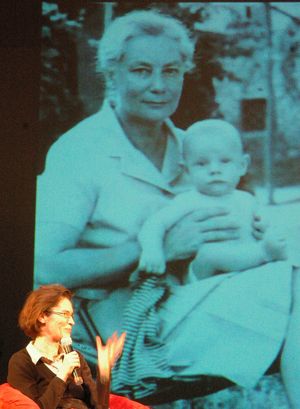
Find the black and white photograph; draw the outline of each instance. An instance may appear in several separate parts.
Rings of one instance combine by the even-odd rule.
[[[237,409],[300,409],[300,52],[300,2],[120,2],[46,0],[40,2],[36,15],[37,43],[34,92],[36,121],[22,120],[23,134],[30,131],[33,137],[27,139],[27,157],[32,153],[31,170],[33,181],[26,197],[31,209],[31,234],[28,238],[29,258],[23,273],[16,273],[28,278],[25,286],[18,285],[14,291],[18,299],[12,331],[20,334],[15,346],[10,342],[10,356],[3,377],[6,387],[13,388],[44,409],[68,408]],[[7,185],[20,186],[12,174]]]

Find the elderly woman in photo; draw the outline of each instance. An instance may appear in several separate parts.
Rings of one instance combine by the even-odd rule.
[[[73,337],[77,346],[91,361],[95,361],[94,350],[91,345],[94,334],[99,332],[104,340],[114,331],[126,329],[127,336],[123,354],[113,376],[113,390],[138,398],[153,396],[166,388],[170,394],[170,401],[176,397],[178,382],[201,384],[204,375],[218,378],[249,387],[254,386],[280,353],[284,340],[285,346],[282,355],[283,374],[289,396],[294,408],[300,407],[299,385],[300,367],[299,334],[300,306],[297,299],[300,295],[299,276],[280,262],[239,273],[216,275],[194,283],[184,284],[187,264],[205,241],[233,240],[239,237],[239,224],[231,219],[230,212],[222,208],[202,208],[185,216],[166,232],[164,250],[168,266],[166,274],[160,278],[134,273],[141,253],[137,238],[141,226],[148,216],[169,203],[176,194],[189,188],[182,164],[182,139],[185,133],[173,125],[169,118],[175,111],[181,96],[184,74],[192,68],[193,45],[183,25],[175,19],[152,11],[136,11],[116,19],[105,32],[99,47],[99,63],[107,83],[107,97],[98,113],[84,120],[60,138],[51,148],[47,157],[45,172],[38,180],[35,267],[35,282],[39,285],[58,281],[70,286],[75,293],[76,309],[79,313]],[[295,299],[290,312],[292,278]],[[254,216],[253,233],[258,234]]]

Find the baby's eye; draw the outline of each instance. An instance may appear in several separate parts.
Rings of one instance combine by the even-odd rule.
[[[198,161],[197,164],[199,166],[205,166],[207,162],[203,161]]]
[[[222,158],[221,161],[223,163],[229,163],[231,161],[230,158]]]

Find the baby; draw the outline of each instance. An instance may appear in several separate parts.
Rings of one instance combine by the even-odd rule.
[[[250,156],[243,152],[241,139],[237,129],[227,122],[215,118],[194,123],[188,130],[183,143],[183,154],[186,170],[192,183],[193,190],[178,195],[168,205],[149,217],[143,225],[138,237],[142,250],[139,263],[139,270],[161,274],[165,271],[166,265],[163,248],[164,237],[167,230],[187,214],[202,207],[214,206],[227,208],[230,213],[241,225],[240,239],[228,241],[203,243],[191,264],[188,281],[208,277],[216,273],[245,270],[272,261],[286,259],[286,249],[284,240],[274,235],[271,229],[267,231],[263,240],[256,240],[252,234],[252,225],[253,215],[257,210],[257,204],[254,196],[247,192],[236,189],[241,177],[246,174]]]

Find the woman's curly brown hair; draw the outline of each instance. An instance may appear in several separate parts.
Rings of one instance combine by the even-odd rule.
[[[41,326],[44,325],[38,320],[41,314],[45,313],[53,307],[56,306],[59,301],[65,298],[69,299],[71,301],[73,294],[70,290],[63,286],[59,284],[51,284],[42,286],[30,292],[26,299],[24,304],[20,312],[19,317],[19,326],[27,336],[34,340],[40,333]]]

